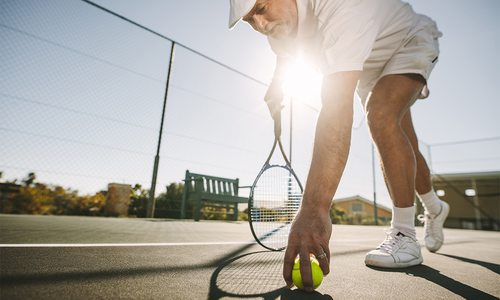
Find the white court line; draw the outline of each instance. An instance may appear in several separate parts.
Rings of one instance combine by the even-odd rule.
[[[252,241],[246,242],[240,241],[242,242],[181,242],[159,243],[63,243],[31,244],[0,244],[0,248],[56,248],[99,247],[161,247],[184,246],[201,246],[224,245],[243,245],[258,244],[254,241],[253,243]],[[345,239],[341,240],[333,238],[331,242],[340,243],[358,243],[370,241],[380,241],[380,239]]]
[[[245,245],[256,244],[256,242],[245,242],[185,242],[163,243],[80,243],[50,244],[0,244],[0,248],[72,248],[95,247],[161,247],[184,246],[201,246],[224,245]],[[339,243],[360,243],[376,241],[380,241],[380,239],[334,239],[330,242]],[[446,241],[457,241],[461,239],[450,238]]]
[[[80,243],[52,244],[0,244],[0,248],[52,248],[93,247],[154,247],[161,246],[159,247],[180,246],[194,246],[217,245],[245,245],[256,244],[256,242],[186,242],[182,243]]]

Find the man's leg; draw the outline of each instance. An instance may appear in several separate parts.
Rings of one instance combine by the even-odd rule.
[[[389,192],[393,201],[393,212],[391,229],[385,241],[376,249],[367,254],[365,263],[372,266],[394,268],[413,266],[422,263],[422,257],[419,244],[416,240],[414,222],[415,210],[414,203],[417,166],[416,156],[411,142],[403,128],[402,122],[425,84],[425,80],[420,75],[412,74],[399,74],[397,75],[387,75],[380,79],[373,89],[365,107],[368,123],[372,137],[377,147],[381,159],[381,163]]]
[[[420,75],[412,74],[402,74],[400,75],[388,75],[381,78],[374,88],[366,104],[366,111],[368,123],[372,137],[377,147],[386,180],[391,197],[395,206],[401,208],[409,207],[413,206],[414,201],[415,181],[417,169],[415,154],[410,140],[403,129],[402,121],[419,94],[425,83],[424,79]]]
[[[405,115],[402,120],[401,125],[405,134],[408,138],[411,144],[416,160],[416,174],[415,187],[418,194],[424,194],[429,192],[432,188],[429,168],[424,158],[419,149],[418,140],[412,122],[411,111],[409,110]]]
[[[442,228],[449,211],[449,207],[448,204],[440,200],[433,189],[431,182],[430,171],[424,158],[419,150],[417,137],[413,125],[410,111],[408,111],[402,121],[402,126],[405,133],[409,139],[416,157],[416,164],[417,168],[415,185],[418,196],[425,209],[425,213],[423,217],[425,234],[424,237],[425,244],[428,250],[432,252],[439,250],[443,243],[444,237]]]

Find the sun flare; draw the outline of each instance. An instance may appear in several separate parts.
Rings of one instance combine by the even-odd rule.
[[[288,66],[283,86],[283,91],[285,95],[301,102],[307,103],[311,105],[319,101],[321,92],[322,77],[321,73],[314,69],[312,66],[301,59],[297,59]]]

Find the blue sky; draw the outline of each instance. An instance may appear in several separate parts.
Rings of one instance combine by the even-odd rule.
[[[0,170],[4,172],[4,179],[20,178],[34,170],[41,181],[71,187],[87,194],[106,188],[108,182],[140,183],[149,188],[156,148],[170,47],[168,42],[109,15],[81,1],[3,1],[0,5],[1,65],[0,82]],[[265,159],[272,141],[272,124],[262,100],[264,87],[179,47],[176,51],[167,106],[157,191],[163,191],[166,184],[181,181],[185,170],[225,177],[239,177],[243,185],[250,185]],[[446,0],[438,1],[409,1],[417,12],[426,14],[435,20],[443,34],[440,60],[430,79],[431,96],[413,107],[414,121],[419,138],[425,143],[432,144],[500,136],[500,100],[496,91],[499,82],[500,2],[493,0],[467,1]],[[228,0],[145,1],[102,0],[96,2],[139,23],[264,82],[270,82],[275,59],[264,37],[255,33],[245,24],[239,24],[232,32],[227,29]],[[432,147],[433,168],[436,173],[467,172],[500,170],[500,140]],[[372,186],[370,140],[357,103],[355,125],[362,124],[353,133],[351,156],[338,193],[339,197],[359,194],[371,198]],[[304,106],[301,101],[319,110],[320,100],[316,97],[298,100],[294,107],[293,164],[304,183],[309,166],[317,111]],[[377,191],[382,204],[390,204],[381,176],[377,170]],[[289,133],[286,129],[283,138],[287,149]]]

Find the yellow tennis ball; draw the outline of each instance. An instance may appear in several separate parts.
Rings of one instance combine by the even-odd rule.
[[[324,276],[317,259],[313,257],[310,257],[312,277],[313,283],[313,289],[316,289],[322,282]],[[300,259],[297,257],[294,264],[292,272],[292,278],[293,282],[297,288],[302,289],[304,288],[301,276],[300,269]]]

